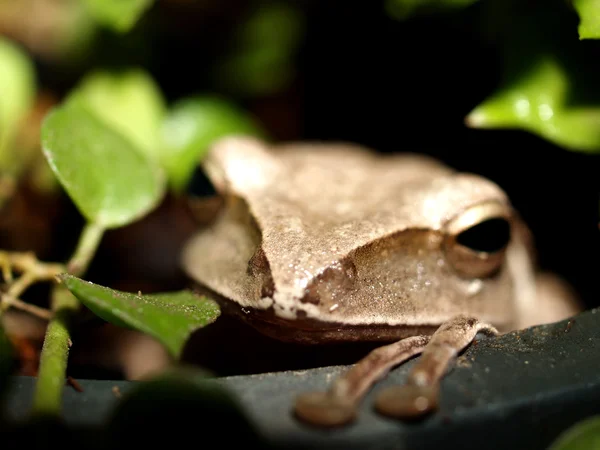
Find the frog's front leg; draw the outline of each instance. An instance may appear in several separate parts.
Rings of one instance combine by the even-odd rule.
[[[439,383],[452,359],[472,341],[478,332],[482,331],[491,334],[498,334],[494,327],[467,316],[458,316],[444,324],[431,336],[418,336],[407,338],[397,342],[374,350],[345,374],[336,380],[327,392],[317,392],[300,395],[297,399],[295,410],[297,416],[308,423],[321,426],[334,426],[343,425],[350,422],[355,418],[358,405],[371,386],[395,366],[402,363],[418,353],[424,353],[411,372],[405,385],[391,387],[382,391],[377,397],[376,408],[382,414],[399,418],[410,418],[422,415],[436,408]]]
[[[432,336],[421,357],[409,374],[406,384],[387,388],[380,392],[376,398],[375,407],[381,414],[402,419],[408,419],[420,416],[436,408],[439,384],[450,363],[457,355],[461,351],[469,345],[480,331],[490,335],[495,335],[499,332],[491,325],[481,322],[475,318],[466,316],[458,316],[442,325]]]
[[[430,340],[430,336],[414,336],[376,349],[372,351],[342,376],[334,381],[328,391],[302,394],[296,399],[295,412],[300,419],[311,424],[321,426],[338,426],[354,421],[359,403],[372,385],[384,376],[395,366],[422,352]]]

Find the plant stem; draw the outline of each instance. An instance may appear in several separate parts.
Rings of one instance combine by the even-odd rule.
[[[16,281],[11,285],[7,293],[10,297],[18,297],[32,284],[36,281],[36,275],[32,272],[26,272]]]
[[[2,296],[0,303],[0,310],[4,311],[8,309],[11,305],[11,299],[15,299],[21,295],[28,287],[36,281],[36,275],[32,272],[26,272],[18,279],[11,286],[6,294]]]
[[[84,228],[80,237],[76,250],[67,264],[67,272],[76,276],[81,276],[87,269],[91,261],[94,256],[99,245],[105,230],[102,226],[94,223],[87,223]]]
[[[67,363],[70,346],[70,337],[68,327],[71,315],[78,310],[79,306],[77,299],[63,286],[58,285],[53,289],[52,298],[54,316],[48,325],[41,354],[38,379],[36,385],[32,409],[33,414],[40,415],[59,416],[61,407],[63,388],[65,384]]]
[[[62,392],[65,384],[68,355],[71,344],[69,329],[69,323],[72,316],[79,308],[79,302],[64,285],[56,284],[52,292],[52,303],[51,307],[54,315],[48,326],[45,337],[40,359],[39,374],[33,401],[32,414],[41,415],[60,416],[62,400]],[[80,276],[85,273],[99,245],[105,228],[93,223],[87,223],[82,232],[76,250],[67,264],[67,269],[72,275]]]
[[[18,298],[5,295],[1,297],[5,305],[13,307],[29,313],[41,319],[46,320],[50,320],[53,315],[51,311],[47,309],[28,303],[23,301]],[[0,308],[0,312],[3,312],[4,308]]]

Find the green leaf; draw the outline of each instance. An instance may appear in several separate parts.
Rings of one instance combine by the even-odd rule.
[[[195,167],[202,158],[212,142],[219,138],[229,134],[247,134],[263,136],[263,132],[251,117],[227,101],[216,97],[196,97],[183,100],[175,104],[164,122],[162,129],[162,138],[165,147],[163,153],[163,165],[166,169],[174,191],[181,191],[188,183]]]
[[[600,416],[595,416],[584,420],[574,425],[559,436],[552,444],[548,450],[588,450],[600,448]]]
[[[475,128],[520,129],[537,135],[557,145],[573,151],[590,152],[600,152],[600,92],[597,81],[598,74],[594,59],[588,48],[575,39],[571,22],[577,18],[574,12],[564,1],[556,0],[532,8],[527,2],[482,2],[484,10],[482,28],[495,30],[487,36],[494,41],[501,53],[503,68],[503,80],[498,90],[470,112],[465,121],[467,125]]]
[[[266,448],[248,419],[236,397],[216,380],[207,377],[206,373],[190,367],[176,367],[168,370],[149,380],[137,383],[135,387],[126,393],[114,412],[109,423],[108,431],[111,442],[106,446],[111,449],[112,442],[119,449],[123,442],[133,442],[142,447],[155,445],[156,440],[168,435],[175,437],[178,442],[194,442],[208,438],[225,424],[230,432],[218,434],[219,447],[250,448]]]
[[[116,325],[135,329],[154,337],[164,345],[174,357],[178,358],[188,338],[192,332],[215,321],[220,314],[220,310],[216,302],[205,297],[200,297],[189,291],[185,291],[145,295],[138,295],[114,290],[88,282],[67,274],[62,274],[60,277],[67,287],[83,304],[100,317]]]
[[[106,228],[116,228],[132,222],[141,217],[154,208],[163,196],[165,187],[165,178],[161,169],[128,140],[114,131],[93,115],[77,99],[73,99],[49,113],[42,124],[42,145],[44,153],[52,170],[77,207],[88,220]]]
[[[554,143],[569,149],[590,152],[600,152],[600,106],[580,106],[568,105],[567,97],[570,87],[570,81],[563,67],[555,57],[548,55],[542,55],[530,63],[529,67],[477,107],[466,117],[467,125],[474,128],[518,128],[537,134]]]
[[[12,159],[13,155],[9,148],[19,128],[21,122],[32,107],[36,91],[35,69],[27,54],[13,42],[4,38],[0,38],[0,170],[11,170],[13,163]]]
[[[294,75],[294,56],[301,43],[304,33],[304,18],[300,10],[289,3],[281,2],[273,2],[262,5],[256,9],[240,27],[234,37],[232,50],[215,69],[216,82],[238,95],[269,95],[280,91],[290,84]]]
[[[118,32],[125,32],[130,30],[135,24],[140,17],[154,2],[154,0],[85,0],[85,3],[91,15],[100,23]]]
[[[424,11],[430,11],[456,9],[468,6],[476,2],[478,0],[386,0],[385,5],[386,12],[392,17],[399,20],[405,20],[417,13]]]
[[[600,0],[574,0],[573,4],[580,18],[580,21],[578,29],[580,39],[596,39],[600,38]]]
[[[146,72],[136,69],[131,69],[122,73],[96,72],[88,75],[70,95],[85,103],[86,107],[100,119],[132,141],[132,143],[152,157],[158,158],[161,123],[166,113],[166,103],[160,90],[156,83]]]

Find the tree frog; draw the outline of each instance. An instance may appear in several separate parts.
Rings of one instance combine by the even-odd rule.
[[[271,145],[251,137],[229,136],[215,143],[201,164],[224,204],[216,220],[191,238],[183,251],[183,265],[187,274],[221,303],[224,312],[234,314],[263,333],[280,340],[311,344],[354,341],[376,341],[382,343],[323,392],[303,393],[296,398],[294,410],[298,418],[313,425],[334,426],[350,423],[356,416],[357,407],[369,388],[395,366],[420,353],[405,384],[385,389],[376,396],[375,407],[382,414],[398,418],[417,418],[436,408],[440,381],[455,357],[472,342],[478,332],[494,334],[562,319],[578,312],[577,302],[549,288],[544,291],[557,295],[540,295],[540,277],[535,273],[530,233],[501,188],[491,181],[473,174],[459,173],[433,159],[419,154],[384,155],[355,144],[315,142]]]

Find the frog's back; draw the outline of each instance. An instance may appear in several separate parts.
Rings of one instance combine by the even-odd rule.
[[[343,143],[295,143],[267,147],[261,142],[246,138],[226,138],[213,147],[204,163],[210,177],[222,194],[236,196],[244,200],[263,229],[268,229],[270,220],[282,221],[283,217],[307,218],[307,230],[313,229],[315,233],[335,232],[336,227],[358,226],[363,229],[376,227],[379,233],[388,234],[412,227],[417,228],[437,229],[458,210],[493,198],[506,200],[503,192],[493,183],[478,176],[459,174],[432,158],[415,154],[401,154],[383,155],[361,146]],[[320,229],[319,224],[327,229]]]
[[[355,144],[315,142],[288,144],[273,147],[271,153],[284,168],[281,177],[277,179],[277,188],[286,192],[290,200],[301,205],[313,214],[321,216],[324,221],[336,223],[346,223],[350,220],[357,220],[375,213],[380,213],[388,208],[399,211],[398,205],[407,206],[408,202],[401,198],[403,193],[412,190],[410,186],[417,190],[419,185],[426,186],[435,179],[453,173],[450,169],[432,158],[415,154],[399,154],[385,155]],[[411,211],[405,210],[406,215],[412,215]]]

